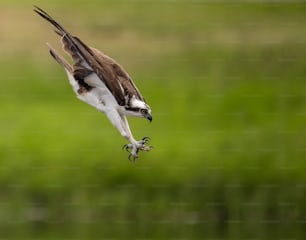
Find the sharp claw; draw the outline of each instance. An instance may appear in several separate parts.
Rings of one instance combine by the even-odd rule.
[[[125,144],[122,148],[122,150],[126,150],[126,151],[130,152],[129,149],[130,149],[128,144]]]
[[[130,162],[131,160],[131,162],[135,163],[137,158],[138,158],[138,156],[134,156],[131,154],[130,153],[128,158]]]
[[[150,138],[149,137],[145,137],[143,138],[142,139],[142,140],[144,144],[150,141]]]
[[[129,161],[134,162],[137,160],[138,156],[138,152],[141,151],[149,151],[154,147],[152,146],[146,146],[145,144],[149,142],[150,140],[150,138],[148,137],[143,137],[142,140],[137,143],[139,144],[135,146],[131,144],[126,144],[121,148],[129,152],[129,156],[128,157]]]

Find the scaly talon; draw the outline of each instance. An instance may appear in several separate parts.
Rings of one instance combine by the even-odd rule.
[[[134,163],[135,163],[138,157],[137,153],[136,155],[134,155],[130,153],[128,158],[129,160],[130,161]],[[132,159],[131,160],[131,158],[132,158]]]
[[[138,153],[140,150],[143,151],[149,151],[154,147],[152,146],[146,146],[145,144],[149,142],[150,140],[150,138],[149,137],[145,137],[141,139],[143,140],[138,141],[136,144],[126,144],[121,148],[129,152],[129,154],[128,159],[133,162],[135,162],[138,157]]]
[[[130,150],[132,147],[132,145],[130,144],[125,144],[124,146],[123,144],[122,150],[126,150],[126,151],[130,152]]]
[[[149,142],[150,140],[150,138],[149,137],[146,137],[142,138],[142,140],[144,144]]]

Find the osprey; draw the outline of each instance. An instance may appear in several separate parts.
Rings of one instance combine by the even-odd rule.
[[[126,116],[144,117],[151,122],[152,120],[151,110],[149,106],[146,102],[128,74],[117,62],[108,56],[96,49],[88,46],[79,39],[68,32],[56,21],[52,17],[39,7],[34,6],[34,11],[54,26],[57,34],[61,36],[64,51],[72,58],[73,62],[72,66],[48,44],[49,50],[52,57],[65,69],[70,83],[74,91],[79,99],[96,108],[101,112],[105,113],[110,121],[118,130],[123,137],[129,141],[129,144],[124,145],[123,148],[129,151],[129,158],[135,160],[138,156],[138,151],[148,151],[153,147],[145,145],[150,139],[146,137],[139,141],[135,140],[131,132]]]

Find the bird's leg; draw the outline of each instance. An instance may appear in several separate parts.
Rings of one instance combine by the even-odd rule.
[[[151,146],[147,146],[146,143],[147,143],[151,140],[150,139],[149,137],[145,137],[141,140],[140,141],[136,141],[133,136],[129,127],[126,117],[122,116],[123,123],[126,134],[127,133],[125,137],[131,143],[123,145],[123,149],[127,150],[130,154],[129,155],[129,160],[133,159],[134,162],[138,157],[138,154],[139,150],[144,151],[151,151],[149,150],[153,147]]]
[[[153,147],[149,146],[146,146],[146,144],[149,140],[150,139],[146,137],[139,141],[136,141],[133,136],[130,129],[127,121],[126,116],[122,115],[119,111],[112,109],[106,109],[105,112],[107,116],[113,125],[117,128],[121,135],[122,136],[130,142],[130,143],[123,146],[123,149],[125,149],[130,153],[129,156],[129,160],[133,160],[134,161],[138,158],[138,154],[139,150],[144,151],[148,151]]]

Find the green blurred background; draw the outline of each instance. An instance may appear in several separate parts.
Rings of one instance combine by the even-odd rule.
[[[302,1],[154,1],[97,1],[42,1],[0,0],[0,71],[1,75],[0,100],[0,239],[306,239],[306,234],[306,58],[306,4]],[[76,99],[63,70],[48,54],[46,41],[60,50],[59,41],[51,26],[32,11],[34,3],[44,9],[69,30],[90,45],[102,50],[122,64],[132,77],[153,110],[154,121],[150,124],[144,119],[129,119],[135,138],[151,137],[154,150],[140,153],[140,159],[134,164],[128,161],[128,154],[120,149],[126,142],[112,126],[103,114]]]

